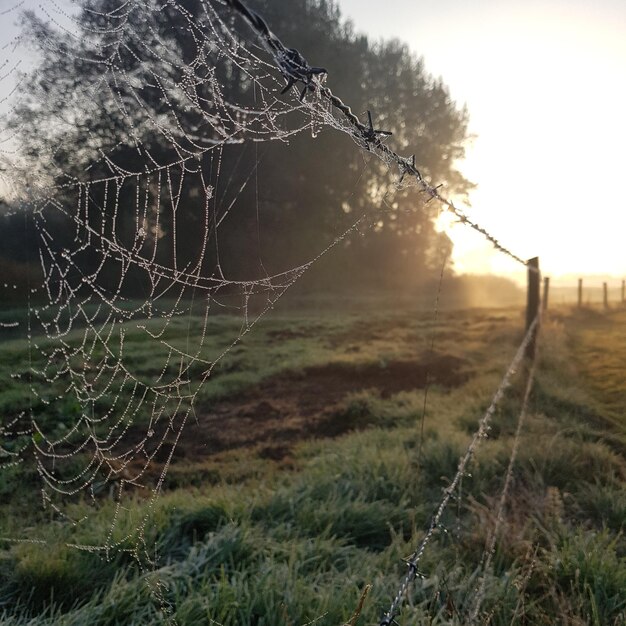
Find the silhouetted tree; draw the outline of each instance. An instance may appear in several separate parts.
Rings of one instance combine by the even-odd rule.
[[[58,31],[27,13],[23,27],[42,53],[38,69],[27,79],[27,95],[12,118],[24,157],[55,182],[58,203],[77,203],[66,188],[67,182],[97,180],[117,172],[136,171],[140,163],[168,163],[194,151],[192,136],[199,142],[213,140],[206,122],[215,101],[209,85],[200,85],[198,105],[164,98],[163,82],[178,84],[207,67],[190,69],[198,55],[198,44],[189,23],[203,27],[201,0],[182,0],[157,6],[154,0],[139,3],[129,12],[122,12],[123,0],[84,0],[78,19],[80,37]],[[394,172],[373,158],[364,164],[363,154],[346,135],[328,129],[314,139],[306,133],[291,138],[287,146],[278,141],[265,145],[225,146],[220,171],[228,175],[230,188],[237,189],[252,172],[259,184],[247,185],[238,197],[236,209],[220,228],[220,256],[230,277],[260,273],[259,256],[269,270],[283,269],[309,258],[364,211],[377,217],[366,237],[348,237],[326,270],[338,281],[337,264],[368,281],[392,277],[416,281],[429,275],[450,251],[450,240],[434,230],[435,204],[425,205],[415,189],[395,190]],[[456,161],[463,157],[468,114],[453,103],[444,84],[426,73],[422,61],[397,40],[374,44],[342,20],[335,2],[323,0],[249,0],[287,46],[297,47],[312,64],[327,67],[329,85],[362,116],[371,108],[378,126],[393,132],[394,147],[408,155],[415,152],[419,169],[434,181],[445,184],[448,194],[465,194],[472,185],[456,170]],[[159,223],[160,261],[169,264],[175,251],[181,265],[194,258],[202,245],[206,195],[192,185],[184,185],[180,201],[181,210],[174,235],[171,213],[163,212]],[[242,69],[218,51],[209,51],[206,62],[212,62],[225,97],[254,104],[255,88]],[[135,226],[133,185],[127,185],[119,194],[119,211],[115,218],[116,237],[131,247]],[[48,220],[47,227],[61,246],[68,245],[71,237],[62,218]],[[246,41],[254,37],[249,28],[219,3],[215,5]],[[95,187],[90,190],[92,202],[109,211],[105,196],[114,191]],[[216,167],[212,155],[198,164],[209,178]],[[96,229],[103,216],[92,213],[89,218]],[[216,257],[213,249],[207,256],[207,273]],[[91,93],[89,101],[74,95]],[[226,192],[220,201],[231,201]]]

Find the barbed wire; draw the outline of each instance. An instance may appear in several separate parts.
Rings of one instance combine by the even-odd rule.
[[[341,112],[351,128],[353,137],[360,141],[364,148],[397,165],[400,171],[400,183],[407,176],[412,177],[418,184],[422,192],[439,202],[458,218],[461,223],[466,225],[484,237],[499,251],[525,266],[531,271],[536,271],[528,262],[505,246],[485,228],[472,219],[449,199],[442,195],[439,190],[441,185],[434,186],[425,180],[416,166],[416,156],[404,157],[383,142],[382,138],[392,134],[388,131],[374,129],[370,112],[368,110],[368,124],[363,124],[350,106],[346,103],[319,80],[318,76],[328,74],[325,68],[310,66],[301,53],[295,48],[287,48],[269,28],[266,21],[255,11],[251,9],[240,0],[222,0],[240,14],[255,32],[268,52],[272,55],[287,84],[281,93],[285,93],[290,88],[300,82],[304,85],[300,95],[301,102],[307,93],[317,90],[331,105]]]
[[[522,431],[528,411],[528,404],[534,381],[537,359],[537,350],[535,350],[532,357],[521,407],[519,414],[510,457],[504,481],[497,508],[494,529],[489,533],[486,541],[482,559],[481,558],[483,572],[478,590],[476,594],[473,607],[470,613],[469,624],[474,624],[478,616],[485,593],[486,577],[491,568],[492,562],[501,528],[504,522],[504,511],[513,474],[513,470],[519,449]]]
[[[487,438],[490,427],[490,423],[496,409],[504,396],[506,389],[510,386],[512,377],[516,372],[524,358],[526,350],[534,336],[539,324],[539,315],[537,315],[527,331],[498,388],[495,393],[489,406],[480,420],[478,428],[475,432],[464,454],[460,459],[456,473],[452,481],[444,491],[444,495],[432,518],[428,529],[424,537],[415,551],[406,561],[409,569],[402,581],[398,590],[389,608],[380,622],[380,626],[391,626],[403,603],[410,586],[416,578],[424,576],[419,572],[419,563],[427,547],[441,523],[441,519],[460,481],[465,474],[466,468],[483,439]]]
[[[434,186],[425,180],[416,165],[416,154],[405,158],[383,142],[384,138],[390,136],[390,132],[374,128],[371,112],[368,110],[368,124],[363,124],[349,106],[317,77],[328,74],[325,68],[311,66],[296,48],[287,48],[271,30],[264,19],[240,0],[222,0],[241,15],[261,40],[265,48],[273,57],[287,83],[281,94],[299,83],[304,84],[299,99],[303,102],[306,94],[318,90],[319,94],[341,113],[348,124],[348,131],[364,149],[375,154],[384,161],[395,164],[400,170],[399,184],[408,176],[414,179],[422,192],[431,197],[428,201],[436,200],[465,224],[485,238],[499,251],[526,267],[529,271],[538,272],[537,268],[505,246],[485,228],[471,218],[453,202],[439,192],[441,185]],[[523,359],[539,325],[539,313],[529,326],[526,334],[479,424],[465,453],[460,459],[457,470],[431,520],[428,530],[416,550],[406,562],[409,568],[389,608],[380,621],[380,626],[391,626],[400,610],[410,586],[416,578],[420,576],[419,563],[427,547],[441,523],[441,519],[450,501],[481,441],[488,436],[489,424],[513,377]],[[484,571],[489,567],[498,533],[502,522],[503,510],[510,483],[528,400],[530,393],[536,360],[533,358],[513,449],[500,500],[496,527],[485,548],[488,552],[487,558],[483,557]],[[484,592],[484,576],[475,600],[472,619],[478,614]]]

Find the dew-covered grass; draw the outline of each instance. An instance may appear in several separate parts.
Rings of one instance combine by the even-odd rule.
[[[73,526],[37,501],[38,474],[26,464],[1,473],[2,516],[0,536],[39,543],[3,541],[0,545],[0,622],[11,626],[40,625],[189,624],[262,625],[347,624],[366,586],[372,585],[357,624],[376,624],[407,569],[402,562],[417,546],[471,436],[523,334],[521,311],[442,312],[434,329],[430,314],[405,311],[367,315],[341,312],[316,317],[295,312],[269,319],[244,339],[223,363],[224,370],[199,398],[199,414],[218,400],[232,401],[269,379],[304,372],[292,385],[304,385],[310,368],[335,362],[350,367],[415,359],[428,353],[434,331],[435,351],[462,359],[466,377],[456,386],[431,385],[422,426],[423,388],[390,393],[375,388],[355,389],[338,401],[331,415],[343,428],[292,437],[285,458],[265,458],[255,446],[227,450],[192,463],[181,457],[170,469],[170,480],[156,501],[141,489],[123,498],[121,512],[106,491],[92,504],[85,497],[68,500],[64,512],[76,520],[87,514],[86,521]],[[492,624],[623,624],[626,611],[626,543],[624,539],[626,464],[617,397],[625,388],[607,364],[596,377],[587,352],[601,335],[605,361],[612,364],[611,347],[622,341],[616,315],[595,319],[589,329],[580,317],[562,311],[547,318],[541,335],[539,368],[492,569],[484,574],[480,566],[510,454],[523,387],[521,371],[496,415],[489,438],[483,442],[420,565],[421,574],[399,619],[399,624],[466,624],[480,576],[487,577],[481,616]],[[22,381],[14,379],[0,390],[0,405],[8,416],[30,397]],[[14,341],[1,347],[3,374],[25,368],[26,347]],[[129,344],[130,353],[149,376],[150,351],[141,341]],[[216,345],[233,333],[232,321],[225,317],[212,328]],[[116,548],[87,551],[86,545]]]

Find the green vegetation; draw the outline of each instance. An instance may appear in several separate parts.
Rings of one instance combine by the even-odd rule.
[[[115,505],[105,490],[93,504],[74,500],[65,506],[72,519],[88,514],[86,522],[74,526],[49,511],[40,511],[35,470],[27,464],[0,472],[0,536],[46,542],[2,542],[0,556],[0,621],[10,626],[40,625],[189,624],[259,625],[344,624],[350,619],[367,584],[373,585],[358,624],[377,623],[405,571],[401,561],[415,548],[468,440],[521,339],[523,319],[519,310],[442,312],[434,327],[429,313],[399,310],[361,313],[335,311],[314,316],[291,313],[265,320],[224,360],[195,406],[199,424],[189,423],[161,496],[153,503],[142,489],[126,497],[110,542],[120,544],[109,552],[80,550],[67,544],[105,545]],[[545,322],[540,345],[540,366],[510,494],[504,527],[487,580],[483,616],[491,624],[623,624],[626,611],[626,496],[624,385],[616,359],[624,352],[623,313],[554,313]],[[524,382],[520,377],[509,391],[493,425],[420,567],[425,578],[417,583],[398,623],[464,624],[480,574],[479,566],[510,454]],[[30,400],[25,381],[8,375],[27,371],[27,345],[16,340],[1,346],[0,405],[8,417]],[[127,356],[146,377],[154,376],[155,353],[147,342],[134,341],[128,328]],[[214,318],[209,335],[217,347],[233,334],[235,321],[227,316]],[[227,432],[229,444],[195,455],[192,443]],[[431,380],[423,441],[420,435],[425,366]],[[207,425],[217,407],[236,412],[212,430]],[[187,342],[189,319],[176,331]]]

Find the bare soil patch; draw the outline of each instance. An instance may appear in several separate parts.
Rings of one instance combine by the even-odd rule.
[[[463,384],[469,377],[464,360],[451,355],[435,353],[426,355],[420,360],[410,360],[360,364],[332,363],[275,376],[237,397],[219,402],[208,412],[197,415],[197,421],[188,421],[178,441],[173,462],[200,463],[225,451],[240,448],[254,448],[254,453],[264,458],[280,460],[288,456],[293,445],[300,440],[315,437],[336,437],[348,431],[368,426],[352,419],[343,419],[340,409],[348,394],[368,389],[376,389],[383,398],[400,392],[421,389],[428,383],[450,388]],[[155,435],[146,445],[146,452],[150,454],[150,441],[156,445],[165,438],[166,443],[174,443],[178,424],[174,423],[171,433],[165,432],[169,425],[162,423],[155,426]],[[170,445],[165,445],[157,453],[149,471],[158,474],[171,449]]]

